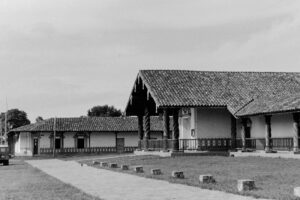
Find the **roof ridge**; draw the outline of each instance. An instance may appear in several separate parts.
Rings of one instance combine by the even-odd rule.
[[[288,74],[300,74],[300,72],[296,72],[278,71],[241,71],[227,70],[229,71],[223,70],[190,70],[172,69],[141,69],[143,70],[139,70],[139,72],[154,71],[166,71],[189,72],[196,72],[219,73],[255,73],[259,74],[263,73],[274,74],[279,74],[283,73]]]

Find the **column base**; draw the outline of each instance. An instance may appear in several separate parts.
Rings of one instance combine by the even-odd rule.
[[[272,148],[267,148],[267,146],[265,149],[265,153],[277,153],[277,151],[270,149]]]
[[[294,147],[293,149],[293,153],[296,154],[300,154],[299,148],[298,147]]]

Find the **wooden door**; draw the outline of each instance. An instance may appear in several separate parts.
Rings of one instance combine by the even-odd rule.
[[[38,138],[34,138],[33,141],[33,155],[37,155],[38,153]]]
[[[116,149],[118,153],[123,153],[124,152],[125,140],[124,138],[116,138]]]

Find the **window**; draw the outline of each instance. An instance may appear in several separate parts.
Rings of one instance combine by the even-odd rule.
[[[60,149],[61,147],[61,139],[59,138],[55,138],[55,149]]]
[[[77,140],[77,148],[79,149],[83,149],[84,147],[84,138],[82,137],[81,139],[80,136]]]

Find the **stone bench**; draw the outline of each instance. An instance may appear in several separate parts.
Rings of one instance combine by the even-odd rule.
[[[121,169],[124,170],[129,170],[129,166],[127,165],[121,165]]]
[[[143,167],[141,166],[135,166],[134,169],[135,172],[138,173],[143,173]]]
[[[254,180],[248,179],[243,179],[236,181],[238,182],[237,187],[239,192],[252,190],[255,189],[255,184]]]
[[[97,161],[93,161],[92,164],[95,165],[99,165],[101,163]]]
[[[172,177],[177,178],[182,178],[183,179],[184,178],[184,174],[183,171],[172,171]]]
[[[216,182],[212,175],[210,174],[206,174],[204,175],[200,175],[199,178],[200,183],[215,183]]]
[[[294,196],[299,197],[300,197],[300,187],[295,187],[294,190]]]
[[[154,175],[158,175],[162,174],[161,170],[159,169],[151,169],[151,174]]]
[[[100,166],[103,167],[108,167],[108,163],[106,162],[100,162]]]
[[[112,168],[117,168],[118,167],[117,163],[109,163],[109,167]]]

